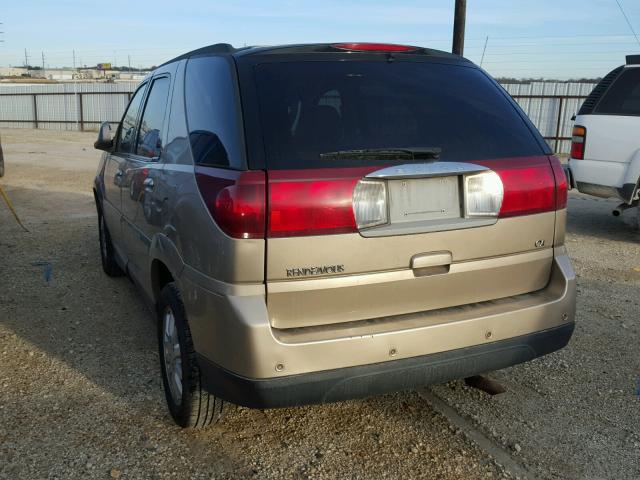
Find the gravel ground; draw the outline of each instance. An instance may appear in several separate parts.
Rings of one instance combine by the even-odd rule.
[[[498,478],[514,476],[435,409],[418,393],[404,393],[336,404],[280,410],[232,409],[222,423],[204,431],[185,431],[174,426],[165,408],[159,373],[154,322],[129,280],[107,278],[100,269],[95,211],[90,189],[99,155],[91,147],[95,134],[7,129],[1,133],[8,173],[0,180],[31,233],[22,232],[0,202],[0,478],[22,479],[45,478]],[[640,270],[639,234],[630,217],[624,221],[610,216],[614,203],[571,194],[568,243],[579,278],[579,325],[569,347],[548,357],[493,374],[509,391],[494,398],[456,382],[430,388],[497,448],[506,450],[531,478],[640,478],[640,404],[636,391],[640,374]]]
[[[595,199],[571,192],[569,202],[567,245],[578,277],[577,325],[573,338],[567,348],[548,356],[495,373],[491,376],[508,388],[507,393],[492,397],[464,386],[460,381],[432,388],[433,392],[475,423],[478,428],[514,453],[529,470],[540,478],[567,479],[640,479],[640,232],[637,228],[637,209],[626,211],[622,219],[610,215],[617,202]]]

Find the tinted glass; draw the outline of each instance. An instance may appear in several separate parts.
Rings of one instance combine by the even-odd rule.
[[[136,122],[145,90],[145,86],[139,88],[131,100],[122,121],[120,135],[118,145],[115,151],[126,153],[131,153],[133,150],[135,140],[136,126]]]
[[[501,91],[478,69],[444,64],[409,62],[347,62],[332,62],[267,63],[256,67],[262,129],[269,168],[306,168],[363,165],[364,160],[321,158],[322,153],[356,149],[418,147],[438,147],[442,149],[441,159],[449,162],[543,154],[542,148],[523,120]]]
[[[596,107],[595,113],[606,114],[629,115],[640,115],[640,68],[627,68],[623,72],[608,90]]]
[[[140,129],[138,137],[136,153],[144,157],[153,158],[159,157],[162,150],[163,142],[162,136],[164,119],[167,105],[170,82],[169,77],[163,77],[155,80],[152,84],[150,92],[148,96],[140,125]]]
[[[188,60],[185,81],[185,98],[189,136],[194,162],[203,165],[240,168],[242,160],[240,134],[240,125],[237,113],[234,72],[226,59],[221,57],[201,57]]]
[[[174,84],[169,118],[167,138],[162,157],[162,162],[169,163],[190,165],[194,162],[192,162],[186,123],[184,103],[184,73],[186,61],[182,60],[180,63],[173,78]]]

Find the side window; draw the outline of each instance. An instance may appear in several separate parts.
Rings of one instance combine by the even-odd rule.
[[[169,77],[162,77],[153,81],[141,120],[137,143],[136,154],[142,156],[150,158],[155,158],[159,157],[163,146],[162,132],[167,105],[170,82]]]
[[[131,100],[121,123],[120,129],[121,128],[116,152],[128,153],[132,153],[134,144],[136,128],[136,123],[141,104],[147,86],[141,86],[136,92]]]
[[[626,68],[608,90],[596,107],[595,113],[606,114],[640,116],[640,68]]]
[[[241,128],[236,106],[235,77],[227,60],[221,57],[202,57],[190,59],[187,64],[185,83],[185,99],[189,136],[194,162],[199,165],[223,167],[241,168],[243,162],[240,133]]]
[[[185,113],[184,96],[184,72],[186,64],[186,60],[182,60],[177,67],[173,80],[173,95],[172,95],[166,143],[162,154],[162,161],[166,163],[175,164],[192,165],[191,150],[189,145]]]

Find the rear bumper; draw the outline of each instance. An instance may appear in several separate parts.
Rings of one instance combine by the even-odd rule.
[[[225,400],[247,406],[280,406],[324,402],[410,388],[500,368],[526,361],[562,347],[569,339],[575,314],[575,275],[564,247],[555,248],[549,283],[545,288],[528,294],[431,311],[332,325],[281,330],[271,327],[264,296],[242,290],[225,294],[215,294],[193,284],[190,279],[183,276],[180,285],[189,318],[195,349],[199,356],[204,386]]]
[[[569,177],[577,190],[582,193],[603,198],[612,198],[620,200],[626,203],[631,203],[636,197],[640,173],[640,156],[638,160],[630,163],[624,162],[585,160],[569,160]]]
[[[576,187],[579,192],[590,195],[603,198],[614,198],[627,203],[631,204],[636,195],[636,191],[637,185],[631,183],[625,184],[620,188],[603,185],[582,182],[578,182]]]
[[[407,390],[496,370],[531,360],[562,348],[569,342],[574,329],[574,322],[557,327],[505,340],[422,356],[373,364],[267,379],[253,379],[234,374],[215,364],[204,357],[199,356],[199,363],[204,387],[217,396],[233,403],[253,408],[272,408],[331,402],[366,397],[389,392]]]

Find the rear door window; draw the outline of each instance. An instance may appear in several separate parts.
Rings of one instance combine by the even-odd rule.
[[[170,82],[169,77],[162,77],[153,81],[151,88],[141,120],[137,143],[136,154],[148,158],[155,158],[159,157],[163,146],[163,128],[168,98]]]
[[[137,122],[138,115],[144,95],[146,89],[146,85],[140,87],[136,92],[130,102],[120,126],[120,132],[116,151],[122,153],[132,153],[134,148]]]
[[[640,115],[640,68],[626,68],[607,91],[597,106],[594,113],[602,114],[625,115],[637,116]]]
[[[310,61],[266,63],[255,67],[260,107],[260,115],[268,167],[277,169],[352,166],[363,165],[363,159],[322,158],[320,154],[337,151],[380,148],[386,149],[423,147],[437,147],[442,149],[441,159],[447,161],[467,161],[543,154],[542,148],[524,121],[497,86],[479,70],[473,68],[427,62],[373,62],[349,61],[341,62]]]

